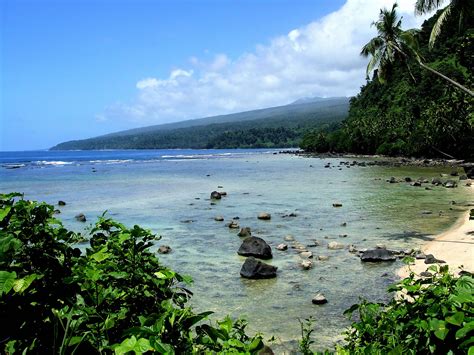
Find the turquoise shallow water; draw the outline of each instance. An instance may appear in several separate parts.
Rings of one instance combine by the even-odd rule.
[[[140,224],[163,236],[157,245],[166,244],[173,248],[172,253],[159,256],[162,262],[194,278],[192,305],[199,310],[214,310],[216,319],[228,314],[247,317],[251,324],[251,329],[263,331],[267,336],[274,335],[281,341],[283,349],[301,334],[297,319],[312,315],[316,320],[315,338],[320,348],[330,346],[348,321],[341,314],[362,295],[372,300],[381,300],[387,297],[384,288],[394,281],[399,262],[387,265],[365,264],[346,250],[327,250],[327,242],[334,241],[367,249],[381,242],[394,249],[417,247],[451,225],[460,215],[464,204],[472,201],[472,188],[461,185],[455,189],[436,187],[430,190],[410,186],[406,183],[390,184],[384,181],[390,177],[431,178],[452,170],[441,168],[395,168],[379,167],[323,168],[327,161],[337,167],[341,159],[319,159],[280,154],[264,151],[181,151],[83,152],[37,152],[35,156],[0,155],[0,192],[18,191],[25,193],[26,198],[46,201],[53,204],[60,200],[67,201],[60,215],[66,226],[80,232],[106,209],[112,217],[128,225]],[[236,254],[241,242],[236,230],[229,230],[224,224],[239,216],[239,225],[250,227],[254,235],[262,237],[273,247],[274,258],[269,262],[279,268],[277,279],[252,281],[240,278],[239,271],[244,259]],[[318,241],[322,245],[308,248],[316,255],[328,255],[329,261],[314,260],[314,268],[305,272],[299,268],[300,257],[293,249],[281,253],[274,248],[288,235],[306,245]],[[311,298],[317,292],[323,292],[330,302],[323,306],[311,305]],[[226,191],[229,195],[212,206],[208,195],[214,190]],[[89,218],[86,225],[75,221],[74,216],[82,211]],[[263,211],[273,214],[271,221],[260,221],[255,216]],[[215,215],[224,215],[225,222],[214,222]],[[4,168],[20,163],[25,165],[15,169]],[[333,208],[333,202],[342,202],[342,208]],[[284,217],[293,211],[297,217]]]

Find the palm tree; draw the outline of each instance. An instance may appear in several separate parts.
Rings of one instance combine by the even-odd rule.
[[[378,77],[381,82],[385,81],[387,71],[395,61],[400,61],[405,63],[412,77],[409,65],[409,60],[414,59],[423,68],[437,75],[472,96],[474,96],[474,92],[446,76],[423,63],[421,58],[417,51],[416,30],[403,31],[401,27],[401,20],[396,12],[397,4],[395,3],[390,10],[381,8],[378,21],[372,23],[377,29],[378,35],[369,41],[361,50],[361,55],[365,57],[372,56],[367,67],[367,77],[374,68],[378,68]]]
[[[470,0],[451,0],[447,6],[442,11],[435,23],[430,34],[429,47],[432,48],[441,31],[442,26],[446,23],[449,18],[454,17],[458,17],[458,28],[460,32],[464,26],[465,21],[472,15],[474,8],[474,1]],[[415,13],[419,15],[428,13],[438,8],[445,0],[417,0],[415,6]]]

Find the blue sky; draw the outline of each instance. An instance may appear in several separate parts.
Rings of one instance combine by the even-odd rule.
[[[371,37],[370,22],[375,19],[381,5],[389,6],[391,1],[331,0],[144,0],[2,0],[1,4],[0,139],[0,150],[27,150],[48,148],[62,141],[84,138],[129,128],[284,104],[304,96],[347,96],[355,94],[364,80],[364,61],[357,54],[361,44]],[[413,19],[412,1],[399,7],[407,13],[407,23],[419,23],[421,19]]]

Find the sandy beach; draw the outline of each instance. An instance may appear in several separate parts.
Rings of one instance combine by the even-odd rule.
[[[434,240],[429,242],[422,248],[422,252],[426,255],[431,254],[438,260],[443,260],[450,266],[450,271],[456,274],[460,271],[460,266],[464,270],[474,273],[474,220],[469,219],[470,213],[468,209],[450,229],[436,236]],[[398,271],[398,275],[402,278],[407,277],[411,269],[417,274],[426,270],[430,265],[424,263],[425,259],[417,259],[414,265],[405,266]]]

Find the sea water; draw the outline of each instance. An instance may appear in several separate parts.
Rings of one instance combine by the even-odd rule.
[[[395,273],[402,263],[362,263],[356,255],[349,253],[347,247],[352,244],[358,248],[372,248],[381,243],[392,249],[409,249],[419,247],[434,235],[450,227],[461,214],[472,197],[471,189],[461,182],[455,190],[426,184],[420,188],[406,183],[389,184],[386,180],[393,176],[399,179],[407,177],[430,179],[451,172],[450,168],[434,168],[359,166],[347,167],[339,164],[343,158],[323,159],[276,153],[272,150],[144,150],[140,151],[49,151],[0,153],[0,192],[23,192],[26,198],[56,204],[59,199],[67,202],[59,216],[68,228],[84,233],[102,212],[127,225],[139,224],[162,236],[154,249],[163,244],[171,246],[172,253],[158,256],[162,262],[181,273],[192,276],[194,283],[190,288],[194,294],[190,304],[198,311],[210,310],[215,312],[211,319],[220,319],[227,315],[247,318],[250,330],[263,332],[266,338],[276,336],[276,347],[281,351],[291,348],[300,335],[299,320],[314,316],[316,348],[324,349],[343,337],[339,335],[350,322],[341,313],[362,297],[375,301],[387,300],[386,288],[397,279]],[[267,262],[278,267],[278,277],[267,280],[250,280],[241,278],[239,272],[244,259],[236,253],[242,241],[237,235],[238,230],[230,229],[225,224],[236,218],[241,227],[250,227],[253,235],[263,238],[272,246],[273,259]],[[313,269],[302,270],[297,250],[278,251],[275,247],[289,235],[304,245],[321,244],[307,249],[314,253]],[[319,292],[326,296],[328,303],[321,306],[311,304],[312,296]],[[227,192],[227,196],[217,201],[210,201],[210,193],[215,190]],[[347,248],[329,251],[327,244],[332,241],[343,243]],[[268,212],[273,217],[268,221],[257,220],[259,212]],[[87,223],[77,222],[73,216],[83,212],[87,218]],[[318,255],[329,256],[329,261],[318,261]],[[225,222],[214,221],[216,215],[223,215]],[[332,207],[335,202],[341,203],[343,207]]]

